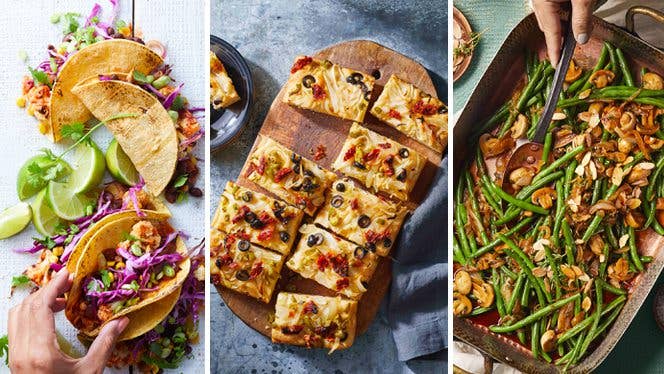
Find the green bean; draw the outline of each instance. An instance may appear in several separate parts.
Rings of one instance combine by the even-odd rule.
[[[580,348],[578,353],[575,358],[574,363],[584,355],[588,348],[598,327],[602,309],[602,287],[596,287],[596,298],[595,313],[594,311],[595,318]]]
[[[503,298],[501,290],[501,284],[500,277],[496,268],[492,268],[492,284],[494,291],[494,297],[496,305],[498,312],[501,317],[505,316],[505,307]]]
[[[493,307],[481,307],[473,309],[469,315],[470,316],[475,316],[483,314],[488,312],[494,309]]]
[[[526,102],[531,96],[533,89],[537,84],[542,76],[544,69],[544,65],[540,64],[535,71],[533,75],[533,79],[529,80],[526,86],[522,92],[516,104],[515,108],[517,112],[522,112],[526,106]]]
[[[508,246],[509,250],[505,252],[518,263],[529,278],[538,296],[540,305],[544,305],[544,297],[549,303],[552,299],[551,295],[545,289],[542,279],[535,277],[532,272],[534,265],[527,255],[508,238],[500,234],[497,236]]]
[[[487,253],[502,241],[499,239],[494,239],[493,241],[486,245],[480,248],[474,253],[473,253],[471,257],[474,258],[481,256]],[[534,217],[528,217],[520,222],[508,231],[503,234],[507,236],[510,236],[519,231],[531,223]]]
[[[505,313],[508,315],[512,314],[512,312],[516,304],[517,300],[520,296],[526,277],[524,273],[520,274],[517,279],[510,298],[505,309]]]
[[[530,185],[525,187],[515,195],[516,198],[522,200],[529,198],[536,190],[558,179],[563,176],[563,172],[559,171],[551,174],[547,176],[536,182],[534,182]],[[520,214],[521,210],[520,208],[511,206],[505,213],[504,217],[496,221],[496,225],[501,225],[511,221],[517,217]]]
[[[560,158],[556,160],[543,169],[534,177],[533,182],[534,183],[551,174],[557,169],[561,167],[564,164],[568,162],[575,157],[580,153],[585,150],[585,146],[581,145],[570,151]]]
[[[597,71],[601,70],[601,69],[606,63],[606,61],[609,56],[608,57],[609,52],[607,47],[603,45],[600,55],[596,64],[592,71],[591,75]],[[588,79],[582,87],[580,91],[585,91],[586,89],[590,88],[592,84],[589,79]]]
[[[494,325],[490,326],[490,330],[497,333],[505,333],[512,332],[520,328],[522,328],[535,322],[541,318],[551,313],[567,304],[581,298],[581,292],[573,295],[557,301],[540,309],[521,320],[510,325],[502,326]]]
[[[569,195],[571,191],[572,181],[574,177],[575,173],[575,170],[578,164],[578,163],[575,159],[570,162],[570,164],[565,168],[564,185],[563,193],[564,195],[564,200],[566,200]]]
[[[548,214],[548,210],[530,203],[526,201],[520,200],[507,193],[502,190],[502,188],[498,187],[494,185],[490,186],[497,195],[508,203],[515,206],[525,210],[544,215]]]
[[[520,302],[522,307],[528,307],[530,295],[531,285],[530,286],[530,281],[526,275],[526,279],[524,285],[524,290],[521,296],[521,298]],[[526,274],[524,270],[522,270],[522,274]]]
[[[480,237],[482,240],[482,244],[487,244],[489,240],[484,227],[482,221],[479,208],[479,204],[476,197],[473,189],[474,185],[470,172],[467,171],[463,174],[466,182],[466,186],[471,204],[470,203],[471,210],[475,217],[477,222],[477,228],[479,232]]]
[[[615,48],[609,43],[608,42],[604,42],[604,44],[608,50],[609,54],[610,62],[611,66],[611,70],[615,75],[615,80],[617,80],[621,71],[619,65],[617,56]]]
[[[539,350],[539,324],[535,323],[534,322],[531,326],[531,351],[534,358],[537,359]]]
[[[565,332],[558,337],[557,344],[561,344],[575,336],[580,332],[584,330],[591,325],[596,317],[593,313],[593,315],[587,317],[582,321]],[[603,316],[619,306],[626,301],[626,296],[619,296],[608,304],[602,311],[602,316]]]
[[[628,86],[635,86],[632,75],[625,57],[621,49],[617,47],[616,52],[618,63],[621,70],[625,84]]]
[[[518,330],[517,331],[517,336],[520,342],[525,346],[526,344],[526,335],[524,330],[522,329]]]
[[[556,183],[556,210],[554,222],[553,231],[551,237],[552,244],[555,248],[559,248],[559,242],[561,225],[565,215],[565,208],[564,203],[566,198],[564,194],[564,181],[560,178]]]
[[[463,205],[464,185],[463,180],[459,179],[455,192],[455,198],[456,204],[454,224],[455,224],[456,228],[457,235],[459,236],[459,240],[462,253],[465,259],[471,257],[471,252],[467,236],[465,230],[465,226],[464,215],[465,209]]]
[[[541,159],[543,163],[544,164],[548,163],[549,156],[551,151],[553,139],[553,133],[550,132],[546,134],[543,147],[542,155]]]
[[[617,239],[613,231],[613,229],[610,224],[605,224],[604,227],[604,231],[606,235],[608,243],[610,244],[613,249],[619,249],[619,244]]]
[[[592,71],[588,71],[583,74],[580,78],[575,81],[568,87],[567,92],[568,96],[570,97],[574,97],[579,90],[588,80],[592,73]]]
[[[599,267],[599,276],[602,280],[603,279],[605,278],[606,270],[607,265],[609,261],[609,245],[605,244],[603,248],[603,256],[604,258]]]
[[[565,240],[565,247],[567,263],[570,265],[575,265],[575,257],[574,252],[576,248],[573,238],[573,234],[570,227],[568,222],[565,219],[562,223],[562,229]]]
[[[636,235],[633,227],[630,226],[628,230],[629,240],[630,256],[637,270],[640,272],[644,270],[644,268],[639,256],[636,245]]]
[[[651,256],[641,256],[641,262],[644,263],[649,263],[653,261],[653,257]]]
[[[553,274],[553,281],[556,298],[560,298],[562,293],[561,289],[559,267],[554,258],[550,247],[545,245],[544,248],[546,257],[550,267],[552,268]]]
[[[607,282],[600,278],[601,279],[596,279],[595,282],[599,284],[604,289],[616,295],[626,295],[627,291],[621,288],[616,287]]]
[[[505,275],[514,281],[516,281],[518,278],[520,276],[511,270],[506,266],[501,266],[500,269]]]
[[[597,338],[613,321],[617,318],[621,311],[621,308],[616,308],[611,314],[601,325],[599,325],[595,332],[593,336],[593,340]]]

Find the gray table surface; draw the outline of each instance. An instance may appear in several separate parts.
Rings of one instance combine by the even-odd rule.
[[[247,126],[231,144],[211,156],[211,206],[213,214],[225,183],[236,178],[245,160],[272,101],[287,78],[293,57],[299,54],[307,54],[344,40],[367,39],[375,41],[411,57],[428,68],[441,98],[447,99],[447,9],[444,2],[434,0],[420,1],[410,4],[396,0],[382,1],[321,1],[275,0],[271,1],[213,0],[211,10],[211,32],[235,46],[248,62],[252,73],[255,87],[255,103]],[[351,349],[328,355],[325,351],[271,344],[269,340],[248,327],[231,312],[213,288],[211,298],[211,371],[227,373],[298,373],[307,372],[352,373],[356,372],[407,373],[442,373],[447,363],[441,360],[411,360],[405,364],[396,360],[396,349],[388,324],[384,305],[367,333],[358,338]]]

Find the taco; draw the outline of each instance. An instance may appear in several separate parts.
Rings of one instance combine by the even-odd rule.
[[[93,117],[88,109],[71,90],[75,85],[86,79],[111,72],[124,73],[129,73],[135,70],[147,74],[164,63],[162,57],[144,45],[133,41],[122,39],[114,39],[95,43],[84,48],[69,57],[59,70],[52,90],[50,102],[50,125],[49,132],[52,140],[56,142],[61,139],[60,131],[63,126],[74,123],[84,123]]]
[[[174,173],[178,159],[178,143],[176,131],[173,121],[168,112],[156,97],[134,84],[119,80],[102,80],[91,78],[74,87],[72,91],[97,119],[103,121],[119,114],[131,114],[137,116],[110,120],[105,123],[106,127],[112,132],[115,138],[145,181],[148,190],[155,195],[161,194],[171,180]]]
[[[97,336],[104,324],[111,320],[124,316],[129,317],[130,323],[121,335],[120,340],[130,339],[151,330],[169,314],[178,299],[182,284],[189,274],[191,266],[186,247],[179,235],[169,224],[163,215],[147,212],[140,215],[132,212],[108,223],[102,227],[97,226],[93,235],[81,255],[77,265],[72,287],[68,295],[65,310],[66,318],[83,334],[90,337]]]

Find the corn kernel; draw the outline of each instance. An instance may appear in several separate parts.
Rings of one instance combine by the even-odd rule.
[[[125,266],[125,264],[121,262],[118,262],[115,266],[115,268],[119,270],[124,268]]]
[[[21,108],[24,108],[26,103],[26,101],[25,97],[22,96],[16,99],[16,105]]]
[[[29,105],[27,109],[27,111],[28,115],[33,116],[34,114],[34,109],[33,105]]]
[[[58,247],[54,247],[52,251],[55,256],[61,256],[63,252],[64,251],[62,246],[56,246]]]
[[[39,123],[39,130],[41,134],[45,134],[48,133],[49,127],[49,126],[48,122],[44,121]]]

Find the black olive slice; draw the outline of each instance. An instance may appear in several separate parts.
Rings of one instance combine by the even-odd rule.
[[[248,271],[243,269],[243,270],[238,271],[236,274],[236,278],[241,281],[245,281],[249,280],[250,277]]]
[[[377,252],[376,251],[376,247],[375,243],[367,243],[366,245],[367,249],[373,253]]]
[[[257,218],[256,214],[250,211],[246,213],[245,212],[244,218],[245,222],[250,223],[250,225],[253,221],[257,220]]]
[[[365,100],[368,101],[370,100],[371,96],[371,92],[365,92],[364,97]]]
[[[355,72],[346,78],[347,83],[354,84],[362,83],[363,79],[364,78],[362,74]]]
[[[409,150],[406,148],[400,148],[398,152],[400,157],[403,158],[408,158],[409,156]]]
[[[289,241],[290,237],[290,235],[289,233],[285,231],[281,231],[279,234],[280,240],[285,243]]]
[[[397,176],[396,178],[397,180],[402,182],[406,180],[407,178],[407,174],[406,170],[402,170]]]
[[[358,219],[358,226],[361,228],[365,228],[369,226],[371,222],[371,218],[369,216],[362,214]]]
[[[295,163],[293,167],[293,169],[294,173],[299,174],[300,172],[301,167],[300,163]]]
[[[246,202],[250,202],[252,199],[253,195],[251,191],[245,191],[242,196],[242,200]]]
[[[240,251],[244,252],[250,249],[250,243],[246,240],[239,240],[237,246]]]
[[[320,233],[316,233],[314,234],[310,234],[307,239],[307,245],[310,247],[316,246],[322,244],[323,240],[323,235]]]
[[[448,112],[448,111],[447,107],[443,106],[441,106],[438,111],[439,114],[443,114]]]
[[[331,206],[338,208],[342,206],[344,201],[344,199],[343,197],[339,195],[336,195],[331,198]]]
[[[366,248],[359,246],[355,248],[354,253],[354,257],[358,259],[363,259],[367,253],[368,252]]]
[[[344,192],[346,189],[346,187],[344,183],[340,183],[336,184],[336,190],[340,192]]]
[[[309,192],[313,191],[319,187],[318,184],[314,183],[309,177],[305,177],[302,184],[302,188],[303,188],[305,192]]]
[[[366,166],[361,163],[360,163],[356,161],[354,161],[353,164],[353,166],[362,170],[366,170]]]
[[[294,152],[291,156],[291,161],[295,163],[299,163],[301,161],[302,157],[299,155],[295,153]]]
[[[312,178],[314,177],[314,174],[309,170],[303,169],[303,173],[305,177],[306,176]]]
[[[307,75],[303,77],[302,82],[303,86],[307,88],[311,88],[311,87],[315,82],[316,84],[316,79],[311,75]]]
[[[371,74],[376,80],[380,79],[381,75],[381,73],[378,69],[374,69],[376,70],[373,70]]]
[[[265,225],[265,223],[259,219],[256,219],[250,222],[250,227],[254,229],[262,229]]]
[[[222,266],[222,262],[220,258],[218,258],[215,260],[215,264],[217,268],[221,268]]]

